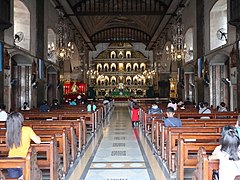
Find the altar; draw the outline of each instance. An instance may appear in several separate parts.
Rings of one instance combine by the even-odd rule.
[[[64,95],[65,99],[76,99],[79,94],[81,95],[82,94],[86,94],[86,88],[87,88],[85,83],[82,83],[74,81],[67,81],[69,82],[64,82]]]

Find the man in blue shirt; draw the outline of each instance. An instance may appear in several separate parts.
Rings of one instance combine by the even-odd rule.
[[[169,126],[174,127],[182,127],[182,121],[178,118],[174,117],[174,109],[172,107],[168,107],[166,113],[168,118],[164,119],[164,126],[167,127]]]

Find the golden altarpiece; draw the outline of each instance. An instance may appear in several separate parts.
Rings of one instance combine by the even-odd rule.
[[[144,97],[149,87],[153,86],[153,77],[155,73],[153,70],[150,70],[150,62],[148,57],[145,57],[143,53],[139,51],[135,51],[130,43],[113,43],[108,46],[108,48],[100,53],[99,53],[97,57],[93,59],[93,64],[92,66],[94,70],[89,71],[88,75],[90,83],[90,86],[93,86],[97,97],[110,96],[116,98],[128,98],[129,96]]]

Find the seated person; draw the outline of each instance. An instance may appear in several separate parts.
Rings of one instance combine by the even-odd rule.
[[[40,112],[49,112],[50,110],[50,108],[46,100],[44,101],[43,102],[43,103],[40,107]]]
[[[181,107],[182,106],[184,105],[184,101],[183,103],[182,99],[179,99],[178,103],[176,104]]]
[[[155,103],[153,104],[152,104],[151,108],[148,109],[148,114],[163,114],[163,112],[161,108],[160,109],[156,103]],[[159,119],[162,117],[158,117]],[[148,119],[151,120],[151,118]]]
[[[90,112],[95,111],[97,107],[96,106],[92,100],[91,103],[90,102],[87,106],[87,111]]]
[[[8,157],[20,157],[25,158],[29,149],[31,141],[31,140],[37,144],[41,143],[41,140],[39,136],[37,136],[31,127],[23,126],[23,123],[24,119],[22,114],[18,112],[12,112],[8,117],[6,121],[7,132],[6,133],[6,143],[7,147],[9,150]],[[23,179],[22,174],[22,169],[20,168],[9,168],[8,171],[8,178],[12,178],[17,179],[15,178]]]
[[[52,109],[59,109],[60,107],[60,106],[57,99],[53,99],[52,102],[51,110]]]
[[[154,104],[152,104],[151,108],[148,110],[148,114],[162,114],[163,113],[162,108],[161,110],[155,102]]]
[[[1,104],[0,107],[0,121],[6,121],[7,117],[8,117],[8,115],[5,110],[6,106],[3,104]]]
[[[182,127],[182,121],[178,118],[174,117],[174,109],[172,107],[168,107],[166,112],[167,116],[166,120],[165,118],[164,121],[164,126],[166,127],[170,126],[173,127]]]
[[[218,112],[226,112],[227,110],[225,106],[227,105],[223,102],[221,102],[219,107],[218,108]]]
[[[220,150],[213,154],[214,155],[209,156],[209,160],[215,159],[219,159],[219,179],[222,180],[234,180],[237,175],[240,175],[240,152],[239,150],[240,140],[236,131],[237,130],[231,129],[230,129],[226,131],[221,138],[220,143],[221,147]]]
[[[72,106],[76,106],[77,104],[75,100],[73,98],[70,102],[69,100],[69,105]]]
[[[168,104],[167,107],[172,107],[176,112],[177,108],[177,104],[174,99],[171,99]]]
[[[224,126],[222,129],[221,136],[222,139],[224,135],[229,129],[236,130],[236,127],[230,125],[226,125],[228,126]],[[221,147],[221,145],[220,145],[216,147],[212,153],[212,155],[216,154],[220,151]]]
[[[21,110],[30,110],[30,107],[29,107],[27,102],[24,102],[22,107]]]
[[[207,102],[201,103],[203,102],[199,103],[199,114],[211,114],[211,111],[209,107],[208,108],[208,103]],[[200,118],[202,119],[209,119],[211,118],[207,116],[203,116],[203,117]]]

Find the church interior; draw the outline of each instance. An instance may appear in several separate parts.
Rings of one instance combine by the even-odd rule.
[[[72,179],[115,180],[146,179],[207,180],[219,166],[219,161],[209,162],[209,166],[202,163],[220,142],[222,128],[227,125],[235,126],[240,108],[240,52],[240,1],[235,0],[71,0],[0,0],[0,156],[6,158],[0,159],[0,178],[9,179],[6,168],[21,168],[24,179]],[[42,144],[32,144],[27,156],[22,163],[7,158],[6,139],[7,124],[1,118],[1,111],[6,111],[9,116],[13,112],[21,112],[24,118],[23,125],[31,127],[41,138]],[[164,127],[164,119],[167,118],[169,101],[180,103],[174,112],[174,116],[182,120],[182,129],[173,127]],[[211,113],[207,121],[202,120],[198,110],[200,103],[207,103]],[[154,103],[164,112],[155,116],[149,110]],[[138,107],[138,123],[132,126],[133,108]],[[50,106],[45,112],[40,112],[43,104]],[[227,112],[218,112],[223,103]],[[91,101],[96,105],[96,111],[89,105]],[[40,158],[45,151],[44,161]],[[194,143],[188,139],[195,139]]]

